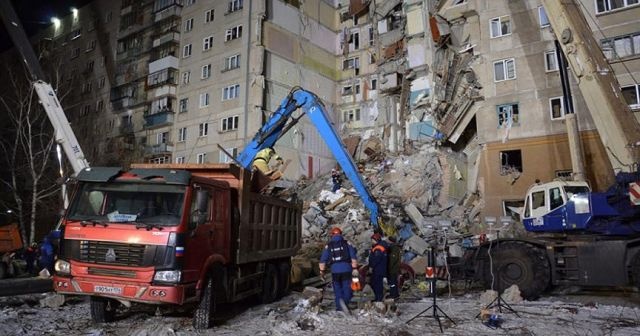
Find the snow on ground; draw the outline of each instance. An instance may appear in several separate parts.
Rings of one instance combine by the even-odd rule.
[[[89,335],[93,336],[116,335],[154,336],[159,335],[321,335],[383,335],[394,336],[440,334],[438,323],[432,317],[432,310],[428,310],[410,323],[405,322],[431,306],[431,298],[414,299],[408,294],[398,303],[398,314],[383,315],[370,310],[354,309],[351,316],[333,310],[333,293],[326,291],[321,307],[309,307],[309,302],[297,292],[271,305],[246,305],[238,309],[227,307],[223,309],[227,316],[212,329],[202,332],[195,331],[191,325],[190,313],[155,316],[152,311],[134,310],[125,313],[117,322],[101,325],[93,325],[90,320],[89,303],[85,298],[69,298],[64,306],[57,308],[41,308],[38,301],[46,294],[30,295],[0,298],[0,335]],[[455,321],[455,325],[443,319],[444,335],[640,335],[640,306],[624,298],[614,299],[603,297],[604,301],[616,303],[611,305],[598,304],[600,297],[591,297],[584,304],[570,299],[547,298],[537,301],[511,305],[521,317],[505,311],[500,315],[504,321],[500,329],[492,329],[484,325],[476,316],[484,305],[480,301],[480,292],[459,296],[438,298],[438,306]]]

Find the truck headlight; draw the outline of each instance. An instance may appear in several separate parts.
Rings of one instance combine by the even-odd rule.
[[[70,263],[64,260],[59,259],[57,259],[54,265],[55,272],[61,275],[68,275],[71,273],[70,268],[71,267]]]
[[[157,271],[154,276],[154,281],[167,282],[172,283],[176,283],[180,282],[181,278],[181,271],[176,270],[172,270],[170,271]]]

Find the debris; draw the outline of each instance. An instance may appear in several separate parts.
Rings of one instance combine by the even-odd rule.
[[[502,298],[509,303],[512,303],[517,304],[522,302],[523,300],[521,293],[518,286],[514,284],[505,290],[502,294]]]
[[[480,301],[482,304],[483,305],[487,305],[494,301],[497,297],[498,294],[497,291],[493,290],[487,290],[483,292],[480,297]]]
[[[40,307],[55,308],[57,308],[61,306],[65,303],[65,296],[63,295],[52,293],[48,293],[44,298],[39,301]]]

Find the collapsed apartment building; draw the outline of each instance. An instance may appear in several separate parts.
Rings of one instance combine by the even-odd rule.
[[[66,110],[92,164],[139,162],[213,163],[230,161],[218,145],[236,155],[293,86],[299,85],[320,96],[357,160],[397,155],[428,142],[438,144],[442,178],[438,204],[444,208],[461,203],[474,209],[468,215],[481,222],[484,216],[516,216],[515,209],[521,206],[527,188],[535,182],[570,176],[571,166],[564,121],[564,108],[551,27],[539,0],[506,1],[454,0],[388,0],[228,1],[211,3],[191,0],[107,1],[95,0],[36,36],[40,49],[63,59],[60,70],[63,81],[76,88]],[[640,71],[639,6],[632,2],[594,1],[579,1],[623,88],[623,93],[632,108],[640,107],[638,76]],[[319,135],[304,118],[276,144],[278,153],[290,162],[284,176],[313,178],[328,172],[336,164]],[[610,184],[612,177],[606,154],[582,97],[573,82],[573,98],[585,154],[588,180],[596,191]]]

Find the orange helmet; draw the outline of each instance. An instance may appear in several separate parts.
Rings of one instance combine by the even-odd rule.
[[[382,237],[379,233],[374,233],[371,237],[371,239],[378,241],[379,241],[383,238]]]
[[[339,227],[335,227],[331,229],[330,233],[333,237],[333,235],[338,235],[342,234],[342,230]]]

